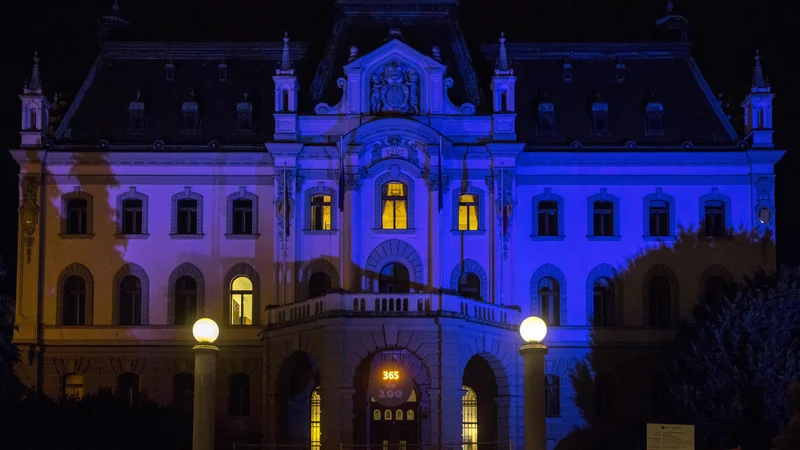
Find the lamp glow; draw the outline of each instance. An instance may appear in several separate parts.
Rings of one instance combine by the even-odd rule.
[[[526,343],[539,343],[544,339],[547,333],[547,325],[542,319],[536,316],[532,316],[525,319],[520,326],[520,335]]]
[[[193,326],[192,331],[193,335],[198,342],[202,344],[211,344],[219,337],[219,328],[215,321],[209,318],[202,318],[197,320]]]

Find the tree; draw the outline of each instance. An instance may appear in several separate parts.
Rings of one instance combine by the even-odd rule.
[[[13,365],[19,361],[19,350],[12,341],[15,328],[14,319],[14,308],[13,299],[5,294],[6,271],[3,262],[2,257],[0,257],[0,391],[4,390],[13,377]]]
[[[682,323],[671,351],[667,368],[670,398],[676,419],[683,423],[695,423],[700,446],[711,448],[730,448],[738,445],[768,448],[770,440],[785,423],[789,415],[785,392],[791,381],[800,379],[800,302],[800,270],[781,270],[777,277],[760,274],[742,284],[732,293],[700,302],[693,310],[693,320]]]

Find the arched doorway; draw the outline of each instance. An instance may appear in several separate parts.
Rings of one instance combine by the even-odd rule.
[[[408,293],[410,289],[410,275],[408,269],[403,264],[397,263],[390,263],[383,267],[379,275],[379,293]]]
[[[490,450],[484,448],[487,444],[474,444],[477,443],[492,443],[498,441],[498,412],[495,400],[498,395],[498,387],[495,373],[488,361],[479,355],[475,355],[468,362],[464,370],[462,383],[465,397],[462,401],[462,440],[464,450]]]
[[[319,385],[319,375],[314,361],[306,354],[302,352],[296,352],[286,359],[279,371],[276,389],[277,427],[276,440],[279,445],[285,445],[311,447],[319,446],[321,431],[319,420],[315,421],[312,412],[318,414],[324,400],[317,389]]]

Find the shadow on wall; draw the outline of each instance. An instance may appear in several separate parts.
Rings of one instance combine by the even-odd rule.
[[[574,429],[558,443],[556,450],[591,449],[645,450],[646,446],[646,423],[687,423],[670,412],[666,375],[664,369],[669,348],[679,325],[689,317],[698,303],[737,291],[736,282],[759,271],[774,271],[775,247],[771,237],[741,232],[722,238],[704,238],[704,232],[683,229],[675,241],[645,250],[631,257],[624,267],[612,270],[613,276],[597,280],[587,280],[587,294],[593,295],[587,307],[592,323],[589,355],[573,367],[570,377],[575,394],[573,400],[585,422],[584,427]],[[624,297],[628,303],[622,304],[622,290],[628,291]]]

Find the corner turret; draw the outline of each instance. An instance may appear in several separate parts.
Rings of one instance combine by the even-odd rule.
[[[750,91],[741,105],[744,109],[744,124],[745,140],[749,142],[753,148],[774,148],[773,135],[774,131],[772,118],[774,93],[771,92],[771,86],[764,76],[758,49],[754,58],[753,81]]]
[[[274,139],[280,141],[293,140],[297,140],[297,105],[299,84],[298,83],[290,53],[288,32],[286,32],[283,39],[284,44],[280,66],[276,71],[276,75],[272,77],[275,85],[274,95],[275,97],[274,110],[275,128]]]
[[[516,77],[513,70],[510,66],[504,33],[501,32],[499,54],[493,78],[491,83],[493,112],[493,139],[499,141],[516,141],[515,123],[516,118],[515,107],[515,87]]]
[[[40,148],[45,140],[49,122],[49,112],[51,105],[44,94],[39,65],[40,59],[37,52],[34,52],[32,73],[30,78],[23,87],[23,93],[19,96],[22,102],[21,130],[20,131],[22,148]]]

